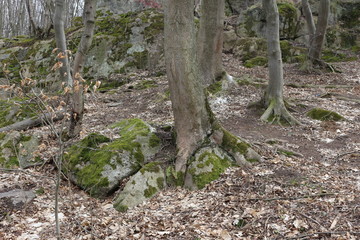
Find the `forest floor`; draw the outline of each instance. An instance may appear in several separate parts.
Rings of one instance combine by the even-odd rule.
[[[226,90],[211,97],[212,108],[225,128],[250,142],[264,159],[249,169],[234,167],[229,169],[216,181],[197,191],[190,191],[179,188],[169,188],[161,192],[147,202],[124,213],[117,212],[112,205],[112,197],[100,200],[92,198],[68,181],[62,181],[60,192],[60,206],[61,234],[63,239],[226,239],[360,239],[360,61],[333,64],[341,73],[310,74],[299,71],[297,65],[284,65],[285,98],[296,104],[293,114],[303,125],[291,127],[267,124],[260,121],[261,111],[246,107],[261,98],[264,91],[255,84],[232,86]],[[0,171],[0,191],[18,188],[35,190],[37,194],[35,200],[20,208],[8,209],[5,202],[1,202],[0,211],[8,213],[0,217],[0,239],[55,239],[54,208],[55,170],[51,160],[57,150],[51,135],[46,138],[47,127],[41,127],[28,132],[42,132],[46,141],[42,154],[49,164],[24,170]],[[172,124],[172,116],[167,84],[165,76],[155,77],[148,72],[140,72],[127,77],[128,83],[111,91],[88,95],[82,137],[92,132],[99,132],[110,136],[115,133],[107,125],[126,118],[140,118],[152,123]],[[262,84],[267,77],[267,69],[262,67],[248,69],[230,55],[224,55],[224,67],[234,77]],[[337,122],[313,120],[305,115],[314,106],[340,113],[346,120]],[[171,155],[161,156],[170,159]]]

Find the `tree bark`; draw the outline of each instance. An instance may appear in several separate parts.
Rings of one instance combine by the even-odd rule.
[[[223,33],[225,13],[225,0],[203,0],[200,7],[201,14],[200,15],[200,24],[197,41],[198,41],[197,47],[198,49],[198,57],[200,65],[200,73],[204,79],[205,85],[209,85],[215,82],[216,79],[220,79],[223,75],[222,55],[223,43]]]
[[[325,37],[325,35],[328,23],[328,19],[330,11],[330,0],[320,0],[319,5],[319,13],[318,20],[316,26],[316,30],[314,39],[311,43],[310,49],[309,52],[309,56],[310,60],[313,64],[321,62],[321,52]]]
[[[312,44],[313,39],[314,41],[315,31],[315,24],[313,18],[313,17],[310,6],[308,2],[308,0],[302,0],[302,7],[303,13],[305,17],[307,28],[308,30],[309,40],[308,44],[309,48]]]
[[[30,25],[30,35],[34,36],[38,36],[37,32],[37,28],[32,15],[32,4],[30,4],[30,0],[25,0],[26,6],[26,7],[28,14]]]
[[[70,72],[70,69],[68,57],[66,43],[66,38],[64,28],[64,1],[62,0],[56,0],[55,5],[54,27],[56,44],[59,53],[61,53],[63,57],[61,57],[57,60],[62,63],[62,67],[60,69],[60,77],[62,81],[66,83],[71,88],[73,84],[72,79]]]
[[[206,108],[205,99],[205,95],[197,67],[195,42],[194,7],[194,0],[168,0],[165,4],[165,26],[164,30],[165,38],[165,54],[167,74],[170,88],[170,93],[175,122],[176,137],[178,152],[175,167],[175,171],[185,173],[187,161],[190,157],[203,141],[210,129],[210,121],[209,114]]]
[[[266,15],[267,43],[268,61],[269,77],[269,81],[267,89],[265,93],[264,104],[267,109],[261,117],[261,120],[269,122],[269,121],[279,123],[281,124],[281,120],[284,120],[291,125],[300,124],[287,110],[284,103],[283,96],[283,68],[280,45],[279,26],[279,14],[276,2],[276,0],[263,0],[262,2]]]
[[[73,74],[74,83],[73,90],[72,114],[69,131],[70,136],[76,136],[80,133],[83,115],[84,112],[83,81],[81,76],[86,55],[91,45],[94,33],[95,26],[95,22],[96,4],[97,0],[85,0],[84,6],[83,19],[85,28],[80,42],[78,48],[74,61]]]

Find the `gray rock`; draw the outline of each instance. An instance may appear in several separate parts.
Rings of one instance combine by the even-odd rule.
[[[0,193],[0,199],[10,199],[11,203],[12,206],[8,206],[11,207],[20,207],[23,205],[30,203],[36,196],[33,192],[34,191],[25,191],[21,189],[16,189],[9,191]]]
[[[133,207],[143,202],[152,197],[159,191],[164,188],[165,184],[165,176],[164,172],[159,163],[155,162],[147,164],[134,175],[129,179],[124,188],[118,195],[115,200],[114,205],[115,209],[119,211],[125,211],[129,208]]]

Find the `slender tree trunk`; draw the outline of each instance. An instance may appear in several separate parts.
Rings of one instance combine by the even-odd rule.
[[[205,96],[197,67],[195,41],[194,8],[194,0],[167,0],[165,6],[165,38],[165,56],[167,64],[167,74],[169,82],[171,99],[175,122],[175,128],[177,136],[177,144],[178,152],[175,167],[175,171],[185,173],[187,160],[200,145],[210,129],[210,121],[208,112],[205,105]]]
[[[205,85],[209,85],[215,82],[216,79],[220,79],[223,75],[222,55],[223,43],[223,33],[225,13],[225,0],[203,0],[201,4],[200,25],[198,35],[198,46],[197,44],[198,52],[198,58],[200,65],[200,73],[205,81]]]
[[[320,0],[319,5],[319,13],[318,20],[316,26],[316,30],[314,39],[311,43],[309,52],[309,56],[310,60],[313,64],[316,63],[320,63],[321,61],[321,52],[325,37],[325,35],[328,23],[328,19],[330,11],[330,0]]]
[[[314,41],[315,31],[315,24],[313,18],[313,17],[310,6],[308,2],[308,0],[302,0],[302,5],[303,13],[305,17],[309,38],[308,46],[310,47],[312,44],[313,39]]]
[[[62,0],[56,0],[54,22],[55,36],[56,44],[58,49],[59,55],[61,52],[62,56],[58,59],[62,63],[62,67],[60,69],[60,76],[61,80],[67,84],[68,86],[72,87],[73,84],[72,79],[70,72],[70,69],[68,57],[66,43],[66,38],[64,28],[64,1]]]
[[[91,45],[94,33],[95,23],[96,4],[97,0],[85,0],[84,6],[83,19],[85,28],[75,57],[73,71],[74,75],[73,76],[74,81],[73,92],[73,101],[72,114],[69,133],[70,133],[70,136],[76,136],[80,133],[82,121],[84,110],[83,85],[83,81],[81,76],[86,55]]]
[[[262,2],[266,15],[267,40],[267,44],[269,77],[269,81],[267,89],[265,95],[264,100],[264,104],[267,108],[263,115],[261,116],[261,120],[266,121],[274,121],[281,124],[281,120],[285,120],[291,125],[300,123],[296,119],[292,117],[290,113],[286,109],[283,98],[283,68],[280,45],[279,26],[279,14],[276,2],[276,0],[263,0]]]
[[[35,36],[37,36],[37,30],[36,25],[33,18],[32,11],[32,4],[30,4],[30,0],[25,0],[27,12],[28,14],[30,26],[30,35]]]

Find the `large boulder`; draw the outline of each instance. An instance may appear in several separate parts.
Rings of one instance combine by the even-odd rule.
[[[148,124],[139,119],[130,119],[121,121],[111,126],[119,133],[120,138],[110,139],[105,136],[95,133],[91,134],[79,142],[67,149],[64,158],[64,172],[72,181],[91,195],[95,197],[104,197],[112,193],[118,188],[121,181],[139,171],[145,162],[149,161],[159,151],[161,143],[160,139],[154,133],[155,129]]]
[[[163,189],[165,185],[165,175],[160,163],[156,162],[152,162],[145,165],[134,175],[130,177],[124,188],[118,195],[115,200],[114,205],[115,209],[119,211],[126,211],[128,208],[133,207],[143,202],[152,197],[159,191]]]
[[[113,14],[112,12],[99,10],[96,17],[96,27],[93,41],[88,53],[84,68],[84,79],[102,79],[104,84],[113,75],[120,73],[127,73],[139,69],[150,69],[154,71],[158,68],[164,67],[163,52],[163,14],[155,9],[147,9],[140,12],[128,12],[121,14]],[[58,73],[50,70],[56,62],[56,57],[52,52],[56,45],[54,40],[40,40],[24,37],[17,37],[12,39],[0,39],[0,45],[4,46],[0,51],[0,72],[0,79],[5,82],[9,79],[11,83],[17,82],[23,77],[28,77],[39,81],[39,87],[55,85],[57,90],[60,86],[58,79]],[[75,18],[73,27],[66,30],[68,43],[68,49],[75,54],[81,38],[82,30],[82,25],[81,18]]]

